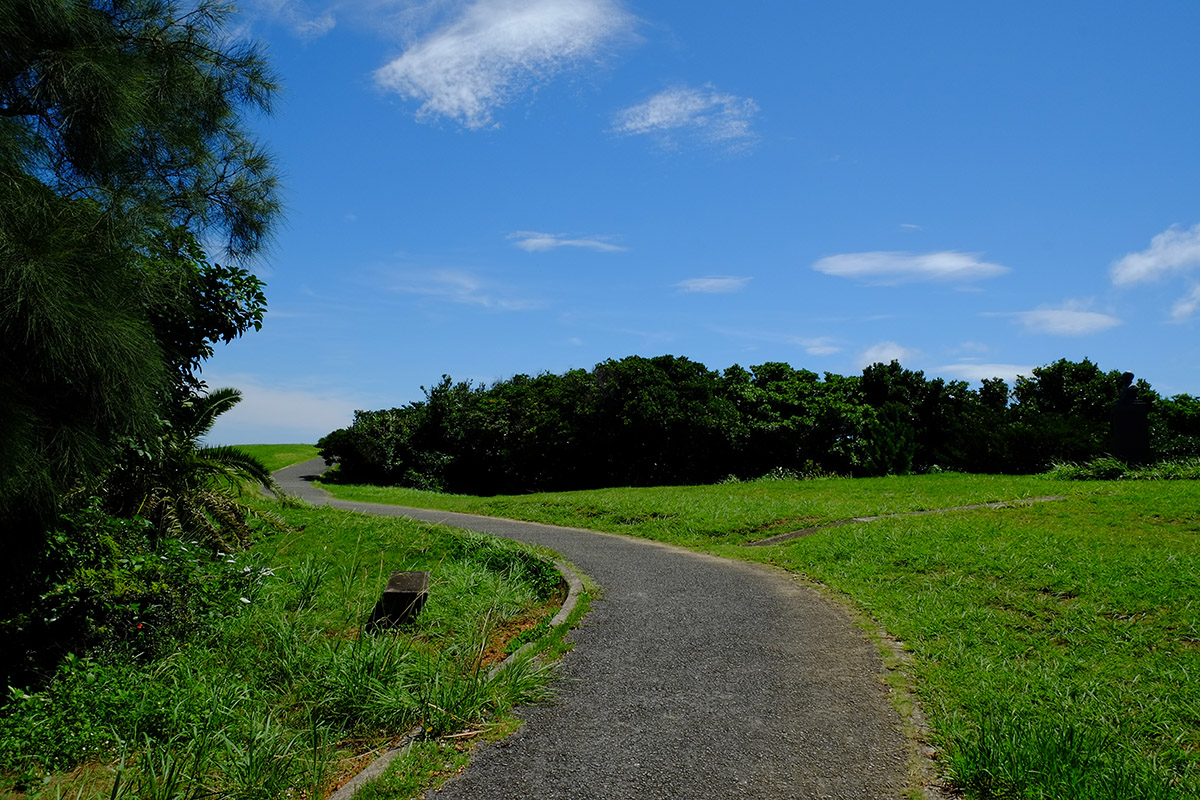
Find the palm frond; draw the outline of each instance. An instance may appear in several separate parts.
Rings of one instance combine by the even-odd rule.
[[[276,530],[287,530],[288,526],[278,517],[260,509],[242,499],[248,484],[264,487],[280,498],[283,494],[266,467],[260,460],[237,448],[225,446],[202,446],[198,439],[211,428],[217,416],[240,402],[241,392],[232,388],[223,388],[190,399],[184,406],[175,426],[166,426],[153,456],[135,468],[132,481],[141,500],[138,512],[154,523],[160,535],[198,540],[215,549],[232,550],[247,547],[256,533],[252,521],[261,522]]]
[[[199,448],[195,451],[195,456],[198,461],[204,462],[214,475],[219,474],[230,477],[239,482],[250,481],[269,489],[275,484],[269,470],[259,459],[234,447],[224,446],[207,446]]]
[[[211,390],[207,394],[193,398],[191,402],[191,417],[188,421],[188,432],[192,439],[197,441],[210,431],[217,417],[237,405],[242,399],[241,391],[231,387],[223,387]]]

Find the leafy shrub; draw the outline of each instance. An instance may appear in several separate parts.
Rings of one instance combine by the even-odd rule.
[[[257,520],[281,530],[286,527],[278,517],[242,499],[248,484],[279,493],[269,471],[256,457],[234,447],[204,446],[201,442],[219,416],[241,402],[241,394],[237,389],[223,388],[182,401],[173,423],[165,423],[156,440],[141,447],[129,448],[119,468],[110,473],[103,485],[109,510],[126,517],[141,516],[151,520],[158,536],[200,540],[213,549],[243,549],[251,543],[254,531],[249,521]]]
[[[178,641],[194,632],[209,618],[225,615],[245,598],[253,597],[269,571],[257,565],[254,557],[210,551],[197,542],[155,538],[152,524],[143,519],[113,517],[102,510],[99,498],[61,519],[61,523],[50,535],[39,573],[44,581],[22,614],[0,622],[0,633],[9,645],[4,672],[11,683],[41,683],[65,654],[82,652],[102,644],[109,648],[127,645],[140,657],[148,659],[172,650]]]
[[[866,476],[932,471],[1038,474],[1057,462],[1089,463],[1111,449],[1112,408],[1122,387],[1121,372],[1104,370],[1087,359],[1077,363],[1062,359],[1019,378],[1011,388],[1001,379],[986,379],[978,389],[903,368],[898,362],[868,365],[859,376],[822,375],[775,361],[747,368],[734,365],[719,373],[681,356],[617,358],[560,375],[517,376],[484,387],[446,377],[425,392],[425,399],[400,408],[356,412],[353,425],[325,436],[319,444],[327,462],[340,465],[335,480],[482,495],[636,486],[710,483],[731,475],[747,480],[773,469]],[[1149,408],[1151,446],[1160,457],[1200,457],[1200,400],[1184,395],[1163,399],[1141,380],[1136,391]]]

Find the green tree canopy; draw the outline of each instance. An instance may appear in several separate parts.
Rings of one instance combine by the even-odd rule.
[[[928,378],[895,362],[868,365],[860,375],[818,374],[776,361],[748,367],[733,365],[719,374],[688,358],[666,355],[651,358],[632,356],[560,375],[519,376],[484,387],[445,377],[420,400],[397,410],[357,411],[352,425],[324,437],[318,444],[328,463],[339,463],[339,476],[350,482],[376,482],[481,494],[711,481],[730,476],[752,478],[766,474],[843,474],[864,476],[915,471],[1040,472],[1063,460],[1087,461],[1109,452],[1111,411],[1120,389],[1120,372],[1104,372],[1091,362],[1060,360],[1017,379],[1014,390],[1000,378],[984,379],[976,390],[963,381]],[[1190,457],[1200,452],[1200,401],[1186,395],[1161,400],[1146,382],[1138,381],[1139,397],[1150,405],[1150,432],[1154,454]]]

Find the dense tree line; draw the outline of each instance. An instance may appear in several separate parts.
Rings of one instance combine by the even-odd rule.
[[[898,362],[873,364],[857,376],[823,375],[778,362],[714,371],[686,358],[666,355],[652,358],[628,357],[561,374],[520,375],[485,387],[444,377],[421,400],[393,410],[357,411],[351,427],[332,432],[319,443],[328,462],[338,464],[342,480],[484,494],[619,486],[709,483],[732,475],[747,479],[780,469],[803,474],[826,473],[861,476],[947,470],[986,473],[1035,473],[1057,461],[1084,461],[1109,452],[1112,408],[1121,390],[1121,372],[1101,370],[1095,363],[1062,360],[1036,369],[1010,386],[1001,379],[987,379],[977,388],[903,368]],[[1186,395],[1165,399],[1139,380],[1137,394],[1149,407],[1154,451],[1160,456],[1200,455],[1200,400]]]

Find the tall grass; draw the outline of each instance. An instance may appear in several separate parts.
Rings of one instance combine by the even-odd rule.
[[[120,645],[68,658],[43,691],[10,689],[0,720],[0,791],[48,797],[177,798],[234,798],[321,797],[337,783],[347,764],[419,725],[432,738],[503,716],[514,704],[541,697],[548,682],[547,667],[529,662],[497,673],[484,660],[500,627],[540,619],[557,586],[558,574],[526,550],[507,542],[408,521],[374,518],[326,509],[288,508],[280,510],[299,531],[263,541],[245,566],[263,576],[256,589],[233,601],[233,608],[162,658],[146,658],[136,646]],[[367,634],[361,630],[392,569],[430,570],[430,598],[416,622],[395,633]]]
[[[1048,473],[1047,477],[1057,480],[1195,480],[1200,479],[1200,458],[1191,458],[1170,460],[1144,465],[1129,465],[1111,457],[1102,457],[1080,464],[1067,462],[1056,464]]]
[[[1086,798],[1090,800],[1165,800],[1195,795],[1154,768],[1153,764],[1128,754],[1110,733],[1073,723],[1021,718],[1003,710],[982,714],[966,735],[953,740],[947,756],[947,770],[953,781],[973,796],[985,798],[1027,798],[1031,800],[1059,800],[1063,798]]]

